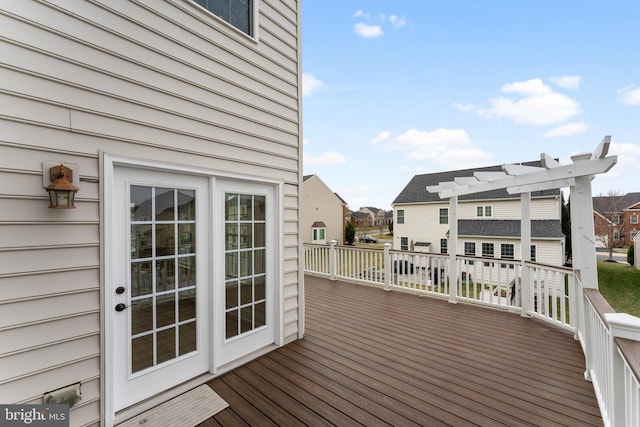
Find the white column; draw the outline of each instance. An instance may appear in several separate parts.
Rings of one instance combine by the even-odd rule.
[[[570,187],[569,199],[570,207],[570,216],[572,220],[571,244],[572,246],[572,265],[574,270],[581,270],[581,265],[580,248],[577,230],[577,227],[574,227],[573,218],[577,218],[578,214],[577,213],[578,206],[576,189],[575,185]]]
[[[457,268],[456,256],[458,236],[458,223],[457,212],[458,196],[452,196],[449,200],[449,210],[448,214],[449,228],[449,242],[448,246],[449,256],[449,303],[457,303],[457,279],[458,275]]]
[[[527,261],[531,261],[531,193],[527,192],[521,194],[521,270],[522,278],[520,291],[522,306],[521,317],[531,317],[532,303],[533,288],[531,282],[531,273],[529,268],[526,264]],[[516,283],[518,279],[516,276]]]
[[[593,205],[591,183],[591,175],[579,176],[575,178],[575,190],[572,195],[574,197],[571,201],[572,219],[571,217],[573,239],[574,263],[578,254],[579,257],[579,264],[577,269],[575,265],[573,270],[578,270],[583,288],[589,288],[598,289],[597,268],[595,246],[595,236],[593,216]],[[577,155],[572,157],[574,162],[578,162],[589,159],[591,155]]]

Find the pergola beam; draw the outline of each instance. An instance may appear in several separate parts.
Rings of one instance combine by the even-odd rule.
[[[563,165],[550,169],[546,169],[522,175],[512,176],[505,175],[504,178],[486,182],[477,185],[469,186],[456,186],[453,188],[447,188],[442,185],[450,183],[440,183],[438,191],[440,198],[448,198],[454,196],[459,196],[481,192],[542,183],[550,181],[594,175],[607,172],[617,163],[617,156],[608,157],[586,160],[577,160],[573,163],[568,165]]]

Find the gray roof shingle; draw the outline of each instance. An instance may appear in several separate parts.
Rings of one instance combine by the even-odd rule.
[[[520,237],[520,220],[499,220],[482,219],[478,220],[458,220],[458,236],[484,236],[507,237]],[[531,236],[537,238],[560,238],[564,237],[561,226],[561,220],[531,220]]]

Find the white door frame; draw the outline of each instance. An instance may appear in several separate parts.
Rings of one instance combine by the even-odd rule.
[[[113,368],[114,352],[112,344],[116,332],[113,327],[113,317],[115,313],[111,304],[113,294],[117,285],[114,281],[112,270],[114,263],[114,255],[109,249],[114,247],[114,236],[110,231],[114,228],[115,214],[111,209],[114,199],[114,167],[119,166],[145,168],[167,172],[195,174],[210,177],[212,184],[210,188],[210,203],[212,203],[216,177],[241,180],[251,183],[269,184],[274,185],[276,209],[276,219],[273,224],[277,248],[275,256],[276,298],[275,304],[276,346],[282,346],[284,338],[283,309],[284,251],[284,181],[280,180],[218,171],[212,169],[145,160],[107,154],[101,151],[100,156],[102,171],[100,183],[102,197],[100,212],[101,227],[102,277],[103,283],[101,295],[102,316],[101,314],[103,355],[101,363],[101,394],[103,417],[107,426],[113,425],[115,421],[115,414],[113,396],[114,391]],[[215,375],[217,366],[214,349],[210,348],[211,373]],[[209,235],[209,253],[212,258],[221,256],[213,252],[213,237]],[[209,227],[210,233],[216,227]],[[211,299],[214,292],[208,292]],[[210,339],[212,348],[214,339]],[[210,323],[210,331],[214,330]],[[210,315],[211,323],[214,316]],[[210,300],[210,307],[214,306]]]

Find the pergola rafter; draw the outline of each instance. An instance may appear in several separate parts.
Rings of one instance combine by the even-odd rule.
[[[591,184],[593,176],[608,172],[617,162],[617,156],[607,156],[611,140],[611,136],[605,136],[594,152],[579,154],[572,156],[573,163],[564,166],[546,153],[541,154],[541,167],[537,167],[514,164],[503,165],[501,172],[476,172],[473,177],[456,178],[452,181],[444,182],[425,188],[432,193],[437,193],[441,199],[449,199],[450,237],[452,241],[449,252],[450,260],[449,276],[450,283],[456,283],[458,273],[456,265],[457,221],[457,205],[459,196],[504,189],[510,194],[521,194],[521,247],[530,247],[531,233],[530,203],[531,192],[559,188],[570,188],[573,260],[574,269],[585,288],[598,288],[597,280],[594,227],[592,214],[593,208]],[[523,315],[531,309],[528,299],[523,292]],[[527,270],[523,267],[523,290],[530,285]],[[456,301],[457,286],[451,286],[450,302]],[[531,259],[529,251],[521,250],[523,264]]]

